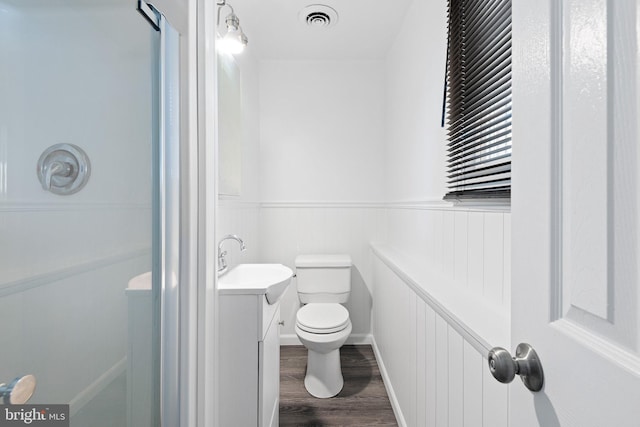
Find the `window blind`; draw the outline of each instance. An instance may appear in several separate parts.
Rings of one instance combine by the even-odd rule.
[[[510,198],[511,176],[511,98],[511,0],[448,0],[448,40],[446,82],[447,170],[448,192],[444,199],[495,198]]]

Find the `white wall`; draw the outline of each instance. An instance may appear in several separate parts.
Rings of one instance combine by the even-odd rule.
[[[369,240],[382,238],[384,213],[380,208],[380,201],[384,196],[384,70],[381,61],[300,61],[275,60],[260,62],[260,175],[262,204],[260,219],[261,259],[268,262],[281,262],[293,267],[295,256],[302,253],[349,253],[354,263],[350,301],[347,305],[353,325],[352,342],[361,342],[369,337],[372,300],[370,282],[371,272],[368,244]],[[296,312],[299,305],[294,282],[283,298],[281,316],[285,323],[281,331],[284,343],[298,343],[294,330]]]
[[[8,326],[0,334],[3,350],[0,381],[10,380],[18,374],[33,373],[39,379],[33,403],[72,402],[72,410],[98,387],[102,375],[123,373],[126,350],[126,303],[124,290],[130,277],[150,269],[151,223],[151,130],[150,29],[127,3],[120,6],[99,5],[82,8],[55,6],[39,6],[17,9],[3,4],[0,14],[0,27],[9,28],[13,39],[9,48],[2,46],[3,77],[0,81],[0,193],[0,272],[0,321]],[[37,161],[44,148],[56,143],[71,143],[83,147],[92,162],[91,178],[83,190],[71,196],[60,196],[43,191],[35,173]]]
[[[240,157],[240,192],[236,196],[219,196],[218,215],[216,222],[216,235],[218,239],[228,234],[238,234],[245,242],[246,248],[245,252],[240,252],[238,244],[233,241],[224,242],[224,250],[228,252],[227,261],[230,267],[239,263],[258,262],[260,248],[259,217],[260,183],[259,145],[260,135],[258,72],[258,65],[248,47],[241,55],[237,55],[235,59],[240,73],[240,79],[242,126]]]
[[[387,130],[385,147],[386,187],[387,201],[441,200],[445,191],[445,130],[440,127],[441,119],[446,52],[446,1],[413,1],[409,7],[399,33],[387,56],[385,89]]]
[[[303,201],[328,202],[381,201],[383,196],[384,178],[384,76],[381,61],[277,61],[260,62],[261,193],[263,201]]]
[[[487,377],[486,349],[470,343],[481,341],[484,345],[509,347],[510,275],[510,209],[455,207],[441,201],[445,193],[446,133],[440,126],[446,51],[446,2],[427,2],[416,0],[409,6],[405,20],[387,57],[386,66],[387,119],[386,162],[387,199],[390,203],[386,213],[388,238],[384,243],[400,260],[398,271],[392,271],[377,260],[373,281],[373,333],[377,355],[401,425],[440,426],[506,426],[508,409],[507,388]],[[406,277],[416,271],[420,292],[413,291]],[[475,338],[461,335],[460,331],[471,331]]]

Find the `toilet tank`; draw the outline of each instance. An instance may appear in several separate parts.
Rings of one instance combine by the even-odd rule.
[[[351,268],[352,262],[350,256],[345,254],[335,254],[333,255],[301,255],[297,256],[295,261],[297,281],[297,288],[300,301],[305,304],[314,302],[319,303],[343,303],[347,302],[351,289]]]

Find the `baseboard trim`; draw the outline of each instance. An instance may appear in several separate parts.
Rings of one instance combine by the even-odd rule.
[[[296,334],[281,334],[280,337],[280,345],[283,346],[293,346],[302,345]]]
[[[120,375],[126,371],[127,363],[127,358],[124,357],[101,375],[93,382],[79,393],[69,402],[70,408],[70,416],[74,416],[78,412],[88,403],[100,393]]]
[[[372,338],[371,334],[352,334],[347,338],[346,345],[372,345]],[[280,346],[298,346],[302,344],[296,334],[282,334],[280,337]]]
[[[390,402],[398,423],[399,427],[407,427],[407,423],[404,417],[392,384],[384,363],[384,362],[376,342],[374,336],[371,336],[371,343],[376,359]]]

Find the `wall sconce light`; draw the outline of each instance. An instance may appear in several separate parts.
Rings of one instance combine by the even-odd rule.
[[[248,43],[248,38],[241,29],[240,22],[231,5],[225,0],[217,2],[218,9],[217,14],[217,22],[219,30],[220,28],[220,20],[221,10],[225,5],[231,9],[231,13],[225,17],[226,31],[223,37],[218,31],[218,48],[220,52],[232,54],[236,54],[241,53]]]

